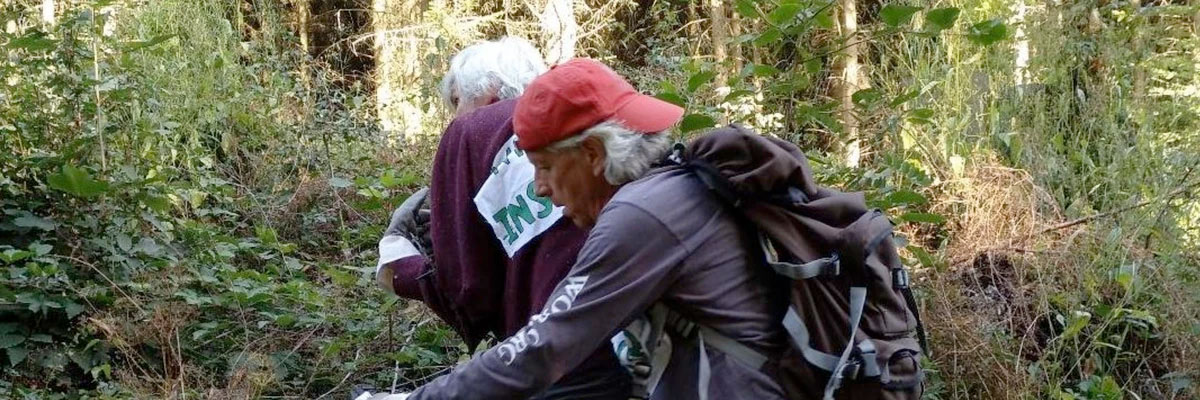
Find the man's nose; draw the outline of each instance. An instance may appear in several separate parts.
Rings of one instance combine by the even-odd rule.
[[[535,194],[540,197],[549,198],[551,194],[549,187],[543,183],[541,179],[535,179]]]

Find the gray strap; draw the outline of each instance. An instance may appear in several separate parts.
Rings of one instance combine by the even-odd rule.
[[[698,335],[699,360],[698,373],[698,400],[708,400],[708,390],[711,377],[711,368],[707,353],[703,330]]]
[[[834,392],[841,387],[843,379],[844,370],[847,366],[850,355],[854,346],[854,341],[860,322],[866,299],[866,287],[851,287],[849,295],[850,319],[850,325],[849,340],[836,365],[826,386],[823,398],[826,400],[832,400]]]
[[[802,354],[807,362],[825,371],[833,371],[838,363],[838,357],[820,351],[813,348],[810,342],[809,333],[803,321],[793,307],[789,307],[784,319],[783,324],[792,340],[794,347],[801,350]]]
[[[821,276],[837,276],[840,272],[840,257],[836,254],[801,264],[793,263],[779,260],[778,254],[769,238],[765,232],[759,231],[759,238],[760,244],[768,265],[777,273],[795,280],[803,280]]]
[[[706,326],[699,326],[698,330],[698,334],[701,339],[707,340],[707,344],[712,346],[726,355],[736,360],[745,366],[756,370],[761,368],[768,360],[766,356],[737,341]]]

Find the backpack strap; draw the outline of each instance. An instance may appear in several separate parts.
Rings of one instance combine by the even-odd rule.
[[[729,358],[746,367],[756,370],[760,369],[769,361],[767,356],[715,330],[704,325],[698,324],[671,310],[659,302],[652,307],[650,313],[652,324],[659,327],[656,331],[661,335],[668,332],[679,337],[678,343],[695,341],[699,351],[697,382],[698,396],[699,400],[708,400],[708,390],[711,379],[711,366],[707,350],[709,346],[718,350]],[[666,366],[655,363],[651,368],[660,369]],[[657,342],[652,337],[651,342]]]

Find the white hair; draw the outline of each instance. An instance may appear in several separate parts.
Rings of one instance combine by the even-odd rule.
[[[618,122],[609,120],[593,126],[574,136],[550,144],[547,148],[552,151],[561,151],[577,147],[589,137],[596,137],[603,143],[606,153],[604,175],[609,184],[616,186],[636,180],[645,175],[653,165],[664,158],[670,150],[672,144],[670,136],[667,132],[652,134],[646,134],[628,129]]]
[[[442,79],[439,90],[443,101],[452,108],[465,99],[474,99],[496,89],[498,99],[509,99],[519,97],[530,82],[547,69],[542,57],[536,48],[526,40],[518,37],[508,36],[495,41],[486,41],[469,46],[458,53],[451,60],[449,69]]]

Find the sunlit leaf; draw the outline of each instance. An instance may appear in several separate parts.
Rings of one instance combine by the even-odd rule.
[[[353,182],[350,181],[344,178],[338,177],[331,177],[328,182],[331,186],[337,188],[345,188],[353,186]]]
[[[727,102],[743,97],[754,94],[754,92],[750,90],[733,90],[723,98],[723,101]]]
[[[50,187],[65,192],[72,194],[78,197],[92,197],[100,195],[108,190],[108,183],[93,179],[87,172],[83,170],[70,165],[63,165],[60,173],[49,176],[48,183]]]
[[[750,18],[755,18],[759,16],[754,5],[754,2],[750,0],[737,0],[735,3],[735,10],[740,14],[745,17]]]
[[[803,6],[801,4],[793,3],[783,3],[767,15],[767,20],[774,25],[783,25],[789,22],[793,19],[803,10]]]
[[[696,130],[709,128],[715,126],[715,121],[713,118],[706,115],[698,114],[690,114],[683,117],[683,118],[680,124],[680,131],[683,133],[691,132]]]
[[[687,83],[687,88],[688,92],[694,92],[701,86],[711,81],[716,75],[716,73],[711,71],[702,71],[691,76]]]
[[[925,197],[918,193],[910,190],[901,190],[891,193],[886,196],[883,201],[886,207],[892,207],[898,205],[916,205],[923,204],[927,201]]]
[[[1005,39],[1007,35],[1007,26],[999,19],[991,19],[973,25],[969,28],[967,36],[969,40],[978,44],[985,45],[990,45]]]
[[[879,10],[879,16],[882,21],[889,26],[893,27],[897,27],[901,25],[906,24],[912,19],[912,16],[921,8],[911,6],[892,4],[888,4]]]
[[[888,104],[892,107],[896,107],[905,103],[915,98],[919,95],[919,90],[914,89],[899,96],[898,96]]]
[[[659,99],[682,107],[686,106],[687,102],[684,98],[677,94],[672,92],[661,92],[654,96]]]
[[[925,20],[924,31],[931,33],[936,33],[952,27],[956,21],[960,13],[960,9],[953,7],[941,8],[931,10],[925,13]]]

